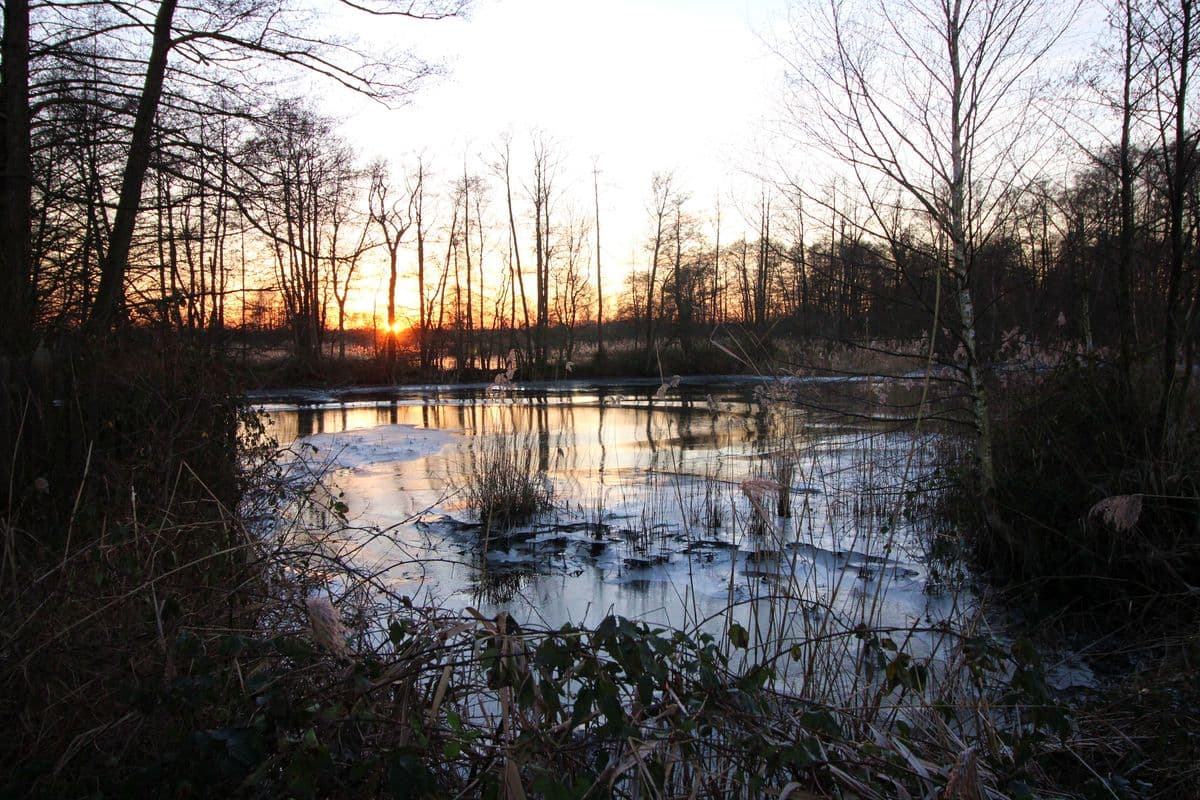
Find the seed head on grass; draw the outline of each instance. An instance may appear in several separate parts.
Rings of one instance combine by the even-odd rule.
[[[1089,520],[1099,518],[1103,523],[1119,533],[1123,533],[1132,529],[1138,522],[1142,514],[1144,494],[1132,494],[1128,495],[1116,495],[1105,498],[1095,504],[1088,513]]]
[[[305,601],[313,640],[323,648],[336,656],[349,660],[352,658],[352,653],[346,641],[348,632],[341,620],[340,616],[328,598],[321,596],[312,596]]]
[[[767,496],[771,494],[778,494],[781,490],[780,484],[773,480],[765,478],[753,478],[744,480],[740,483],[740,489],[750,502],[758,518],[765,521],[769,518],[765,503]]]

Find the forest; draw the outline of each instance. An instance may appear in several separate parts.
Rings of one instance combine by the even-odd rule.
[[[409,129],[389,154],[363,152],[325,93],[402,108],[445,71],[413,50],[378,52],[343,35],[339,25],[420,29],[470,17],[471,0],[5,1],[0,78],[0,482],[7,492],[0,521],[0,710],[11,732],[0,749],[0,795],[19,797],[352,797],[1195,797],[1200,691],[1187,684],[1199,653],[1200,531],[1196,373],[1200,301],[1200,158],[1192,0],[794,0],[762,47],[782,74],[772,118],[752,123],[767,142],[730,186],[699,185],[671,163],[645,178],[638,208],[612,208],[604,163],[555,139],[551,117],[449,156]],[[920,541],[924,593],[949,574],[963,576],[947,620],[895,625],[879,616],[760,631],[742,616],[733,583],[764,553],[801,552],[798,540],[730,557],[726,615],[651,622],[614,614],[596,625],[519,620],[511,589],[465,604],[421,605],[361,561],[351,448],[300,480],[295,466],[340,443],[310,438],[314,414],[388,396],[391,431],[405,429],[403,386],[459,386],[451,404],[483,412],[564,391],[594,412],[631,416],[657,453],[652,421],[709,414],[718,452],[704,492],[731,485],[729,529],[798,537],[797,497],[829,497],[821,525],[853,507],[851,528]],[[605,500],[577,520],[568,507],[593,502],[552,467],[554,427],[544,407],[490,440],[482,422],[422,422],[406,447],[444,447],[431,428],[481,442],[436,478],[475,515],[487,574],[493,514],[509,553],[553,530],[618,531]],[[816,480],[818,441],[844,429],[865,437],[910,436],[895,491],[846,501]],[[647,557],[656,528],[641,511],[643,541],[628,543],[617,578],[701,547],[710,561],[747,548],[712,535]],[[1089,691],[1056,688],[1047,676],[1068,657],[1087,661]],[[894,555],[886,547],[828,546],[834,562],[862,549],[864,581]],[[809,584],[768,597],[772,621],[812,601]],[[886,474],[863,444],[842,472]],[[471,531],[440,504],[439,543]],[[733,457],[737,414],[756,452]],[[294,403],[296,391],[317,393],[329,408]],[[286,442],[271,404],[300,431]],[[740,457],[757,472],[719,473]],[[808,665],[799,689],[785,662]],[[849,689],[813,677],[855,675]],[[633,219],[632,244],[611,232]],[[672,494],[654,483],[648,509]]]

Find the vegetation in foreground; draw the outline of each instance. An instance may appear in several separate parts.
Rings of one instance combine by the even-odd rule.
[[[610,617],[595,629],[540,630],[516,620],[413,607],[355,567],[340,503],[318,487],[289,484],[223,381],[221,360],[147,342],[86,370],[95,429],[85,438],[106,445],[80,473],[33,481],[8,511],[3,590],[3,713],[15,730],[2,749],[6,796],[393,796],[597,797],[606,796],[894,796],[897,792],[972,797],[990,786],[1014,795],[1045,781],[1038,753],[1067,730],[1032,651],[950,631],[953,669],[943,673],[904,651],[909,632],[836,627],[811,638],[758,644],[736,623],[717,635],[698,630],[653,630],[633,621]],[[799,663],[852,664],[852,694],[782,690],[782,668]],[[51,464],[55,450],[26,439],[32,465]],[[54,413],[80,414],[83,403]]]

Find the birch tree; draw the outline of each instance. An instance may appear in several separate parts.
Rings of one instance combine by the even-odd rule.
[[[868,199],[899,196],[909,217],[925,215],[948,244],[942,275],[949,286],[958,315],[952,335],[959,341],[957,365],[969,397],[975,471],[990,526],[1000,527],[993,510],[995,485],[988,394],[976,333],[976,310],[973,292],[974,255],[1003,224],[1015,198],[1013,188],[1029,178],[1040,143],[1035,138],[1037,69],[1063,33],[1076,7],[1040,0],[826,0],[818,5],[793,9],[791,41],[778,50],[785,60],[790,84],[787,107],[789,128],[843,163]],[[877,228],[894,217],[880,200],[869,210]]]

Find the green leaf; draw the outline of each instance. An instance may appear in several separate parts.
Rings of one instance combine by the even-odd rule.
[[[742,649],[747,649],[749,645],[749,635],[746,629],[740,623],[734,622],[730,625],[728,632],[730,642],[735,647]]]
[[[298,637],[280,636],[271,641],[275,648],[280,654],[298,661],[307,659],[315,653],[313,646],[307,641]]]

